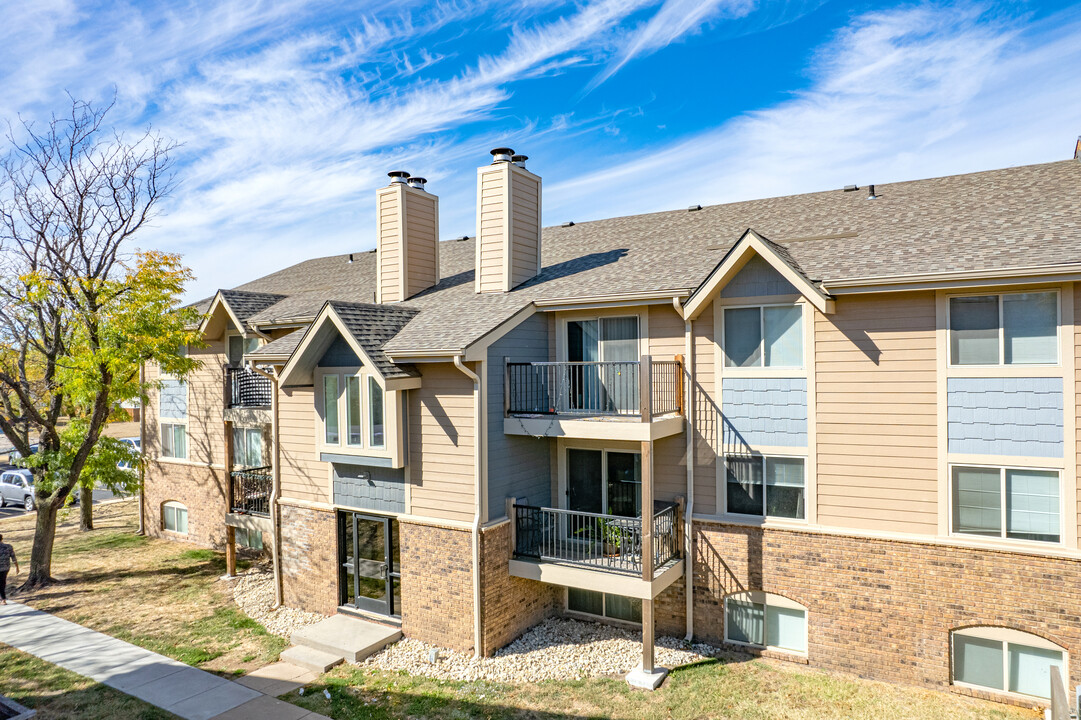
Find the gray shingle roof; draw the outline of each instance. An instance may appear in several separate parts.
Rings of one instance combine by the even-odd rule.
[[[383,349],[387,342],[391,339],[417,315],[418,311],[412,308],[401,305],[384,305],[330,301],[331,307],[385,378],[408,377],[419,377],[419,372],[411,365],[406,364],[396,365],[386,355]]]
[[[877,199],[868,200],[866,191],[845,192],[838,190],[709,206],[695,212],[679,210],[579,223],[570,227],[549,227],[542,230],[542,273],[509,293],[476,295],[473,286],[474,242],[446,240],[439,245],[442,278],[436,286],[409,299],[407,304],[418,312],[382,349],[393,352],[464,349],[531,302],[639,292],[687,292],[699,285],[748,228],[753,228],[811,280],[828,285],[831,280],[962,271],[990,271],[1081,262],[1081,162],[1067,161],[876,186]],[[327,300],[366,301],[374,299],[375,253],[357,253],[310,260],[237,287],[246,291],[290,296],[250,316],[248,322],[311,319]]]
[[[220,290],[222,297],[239,321],[245,323],[253,316],[259,312],[285,299],[287,295],[274,293],[245,291],[234,289]]]
[[[296,330],[290,333],[272,341],[252,352],[246,355],[250,357],[269,356],[278,357],[291,355],[299,344],[304,334],[304,330]]]

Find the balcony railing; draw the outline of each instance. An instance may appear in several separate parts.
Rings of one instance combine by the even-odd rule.
[[[226,407],[230,408],[259,407],[270,407],[272,402],[273,388],[271,381],[266,377],[248,368],[226,366],[224,370],[225,374],[225,395]]]
[[[642,518],[627,517],[514,504],[515,542],[514,554],[518,557],[575,565],[617,573],[640,576],[642,572]],[[653,521],[653,568],[660,569],[680,555],[680,525],[677,505],[657,501]]]
[[[586,416],[640,416],[646,412],[650,417],[682,411],[682,374],[680,361],[652,361],[646,358],[649,367],[648,402],[643,409],[640,361],[574,362],[510,362],[506,363],[505,408],[507,414],[554,414]]]
[[[270,501],[273,481],[270,467],[257,467],[234,470],[230,473],[231,495],[231,512],[269,517],[270,513]]]

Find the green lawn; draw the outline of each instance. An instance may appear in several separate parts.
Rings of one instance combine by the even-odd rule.
[[[0,645],[0,694],[37,711],[37,720],[115,720],[121,718],[128,720],[176,720],[176,716],[123,693],[6,646]]]

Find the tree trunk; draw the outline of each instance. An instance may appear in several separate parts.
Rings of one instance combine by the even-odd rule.
[[[31,554],[29,570],[27,579],[19,589],[28,590],[49,585],[54,581],[51,575],[51,567],[52,553],[55,537],[57,514],[61,503],[54,494],[46,499],[38,496],[37,515],[34,538]]]
[[[86,531],[93,530],[93,515],[92,504],[93,500],[92,489],[87,487],[80,487],[79,491],[80,513],[80,531]]]

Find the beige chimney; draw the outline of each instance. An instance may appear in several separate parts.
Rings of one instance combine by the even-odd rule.
[[[378,303],[400,302],[436,284],[439,278],[438,247],[438,198],[424,190],[425,178],[412,178],[405,171],[390,172],[391,181],[388,186],[377,191],[377,278],[376,299]]]
[[[541,266],[541,178],[525,169],[526,155],[514,155],[510,148],[492,149],[493,163],[478,169],[476,265],[475,290],[480,293],[509,291],[538,274]]]

